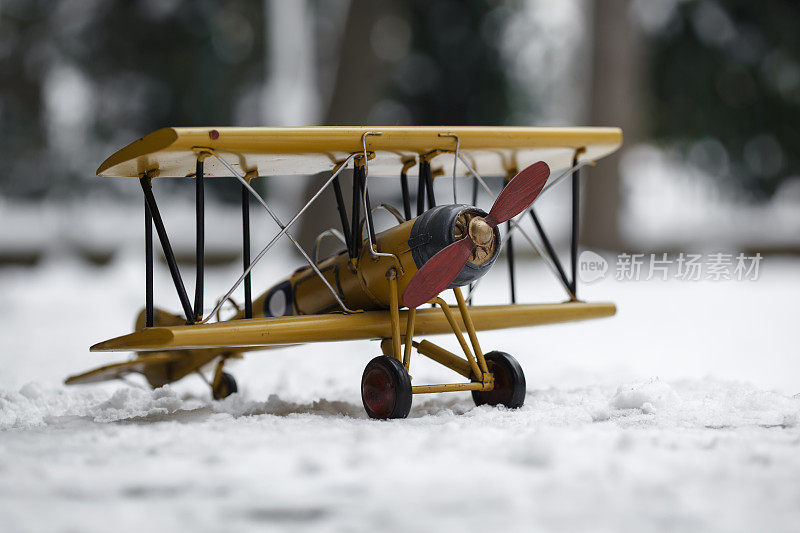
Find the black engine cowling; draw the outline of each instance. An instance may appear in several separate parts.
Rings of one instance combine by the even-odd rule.
[[[486,212],[476,207],[460,204],[438,205],[417,217],[412,227],[409,240],[409,244],[414,261],[418,269],[434,255],[447,246],[460,239],[463,235],[459,234],[459,226],[463,226],[473,216],[487,216]],[[476,251],[448,288],[466,285],[475,281],[484,275],[493,265],[499,255],[500,247],[500,230],[495,226],[493,238],[489,246]],[[475,258],[475,254],[487,254],[479,260]]]

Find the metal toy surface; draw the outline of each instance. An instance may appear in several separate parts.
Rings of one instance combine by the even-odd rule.
[[[577,229],[579,202],[579,168],[615,151],[622,141],[619,128],[414,127],[360,128],[169,128],[156,131],[113,154],[98,168],[98,176],[138,177],[145,199],[146,305],[137,320],[135,332],[93,345],[91,351],[133,351],[137,357],[67,378],[68,385],[118,379],[132,373],[141,373],[156,388],[215,364],[210,386],[217,400],[237,391],[235,379],[224,371],[226,361],[245,352],[305,343],[365,339],[381,340],[381,354],[366,365],[361,386],[363,405],[372,418],[402,418],[408,415],[413,394],[470,390],[477,404],[521,406],[525,396],[525,378],[519,363],[507,353],[496,351],[484,354],[477,337],[478,331],[599,318],[615,314],[613,303],[587,303],[577,299]],[[204,314],[204,179],[209,175],[230,174],[241,183],[243,231],[243,274],[210,312]],[[190,302],[153,193],[153,178],[182,175],[196,180],[197,271],[194,303]],[[510,245],[512,232],[518,231],[535,247],[565,289],[569,299],[562,303],[517,304],[513,285],[515,265]],[[571,277],[566,273],[530,203],[562,179],[571,176],[573,192]],[[291,220],[284,223],[249,183],[258,176],[316,173],[328,169],[331,173],[325,184]],[[335,236],[341,240],[345,250],[322,260],[307,255],[288,230],[330,186],[340,215],[341,228],[328,230],[318,237]],[[285,235],[309,264],[252,300],[251,269]],[[475,286],[493,265],[507,242],[512,304],[473,307],[469,302]],[[183,309],[183,317],[153,307],[153,231],[154,226]],[[479,185],[494,196],[477,170],[506,176],[506,184],[489,212],[457,202],[457,179],[472,179],[474,205]],[[469,381],[446,384],[412,385],[409,373],[412,349],[455,371]],[[250,238],[250,197],[256,198],[281,230],[251,261]],[[403,201],[402,212],[386,204],[372,208],[367,178],[399,174]],[[432,160],[451,162],[452,157],[453,204],[435,204]],[[243,283],[244,305],[231,320],[219,321],[218,310]],[[452,332],[463,351],[463,357],[419,337]],[[382,207],[394,214],[398,225],[376,233],[371,214]],[[349,214],[338,175],[352,164],[353,186]],[[407,171],[418,168],[416,214],[413,218]],[[534,240],[517,224],[518,217],[532,216],[540,242]],[[453,292],[457,313],[439,294],[448,289]],[[459,287],[470,284],[471,294],[465,298]],[[502,238],[498,225],[506,222],[506,236]],[[566,169],[554,177],[550,168]],[[427,302],[439,307],[417,309]]]

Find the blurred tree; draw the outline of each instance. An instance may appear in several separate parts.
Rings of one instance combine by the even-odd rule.
[[[327,111],[324,118],[324,125],[358,125],[368,123],[370,112],[384,88],[392,66],[380,57],[371,43],[371,37],[380,15],[398,17],[398,4],[385,0],[352,0],[348,9],[338,57],[338,63]],[[316,203],[314,217],[305,217],[301,220],[298,235],[299,242],[307,249],[312,248],[318,234],[331,227],[339,228],[340,224],[333,194],[329,189],[326,197],[327,201]],[[327,172],[310,177],[305,187],[304,198],[310,198],[331,175]],[[352,171],[346,169],[339,177],[344,191],[352,187]]]
[[[4,2],[0,17],[0,72],[4,81],[0,88],[0,117],[7,145],[13,147],[13,164],[0,167],[0,190],[6,195],[39,196],[55,190],[66,195],[90,179],[99,160],[136,137],[166,125],[257,124],[260,120],[259,100],[263,83],[264,13],[261,3],[242,0],[148,0],[105,2],[70,0],[51,2],[12,0]],[[236,187],[218,187],[223,192],[230,190],[232,198],[239,198]]]
[[[598,166],[584,171],[589,178],[583,181],[586,193],[583,197],[583,219],[580,234],[581,243],[589,246],[609,250],[617,250],[623,247],[619,222],[621,196],[619,166],[624,151],[634,142],[640,139],[642,126],[642,102],[643,38],[630,11],[632,0],[596,0],[593,5],[592,22],[592,74],[590,104],[590,124],[598,126],[614,126],[623,128],[624,140],[623,148],[602,161]]]
[[[650,29],[652,58],[649,74],[654,91],[650,113],[652,131],[660,139],[674,142],[692,162],[712,175],[752,193],[755,197],[766,198],[773,194],[787,177],[800,173],[800,5],[796,0],[772,0],[768,2],[755,2],[751,0],[696,0],[677,3],[666,16],[658,17]]]
[[[509,88],[504,65],[496,40],[490,38],[489,25],[502,26],[512,11],[496,3],[484,0],[457,1],[453,0],[414,0],[408,4],[407,26],[410,30],[410,46],[408,52],[399,61],[391,79],[389,93],[406,111],[406,123],[421,125],[500,125],[506,123],[509,115]]]
[[[510,13],[487,0],[416,0],[406,3],[369,0],[353,0],[350,5],[341,46],[338,70],[325,122],[329,125],[489,125],[505,123],[509,115],[509,89],[497,43],[487,39],[486,23],[502,25],[503,21],[497,15]],[[338,223],[335,207],[332,203],[315,211],[316,217],[304,219],[300,241],[310,246],[319,232]],[[307,197],[317,190],[323,178],[311,179],[306,192]],[[350,181],[349,176],[343,176],[344,182]]]

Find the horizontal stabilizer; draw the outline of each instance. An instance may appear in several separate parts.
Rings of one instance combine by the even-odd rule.
[[[68,377],[64,382],[69,385],[78,384],[94,383],[122,378],[129,374],[134,373],[145,374],[149,367],[167,364],[183,358],[185,356],[179,352],[173,352],[171,353],[159,353],[147,355],[136,359],[124,362],[106,365],[84,373]]]

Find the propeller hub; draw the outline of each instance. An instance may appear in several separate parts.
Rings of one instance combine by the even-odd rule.
[[[474,243],[479,246],[485,246],[490,243],[494,235],[493,228],[487,223],[483,217],[477,216],[470,220],[468,230],[469,236]]]

